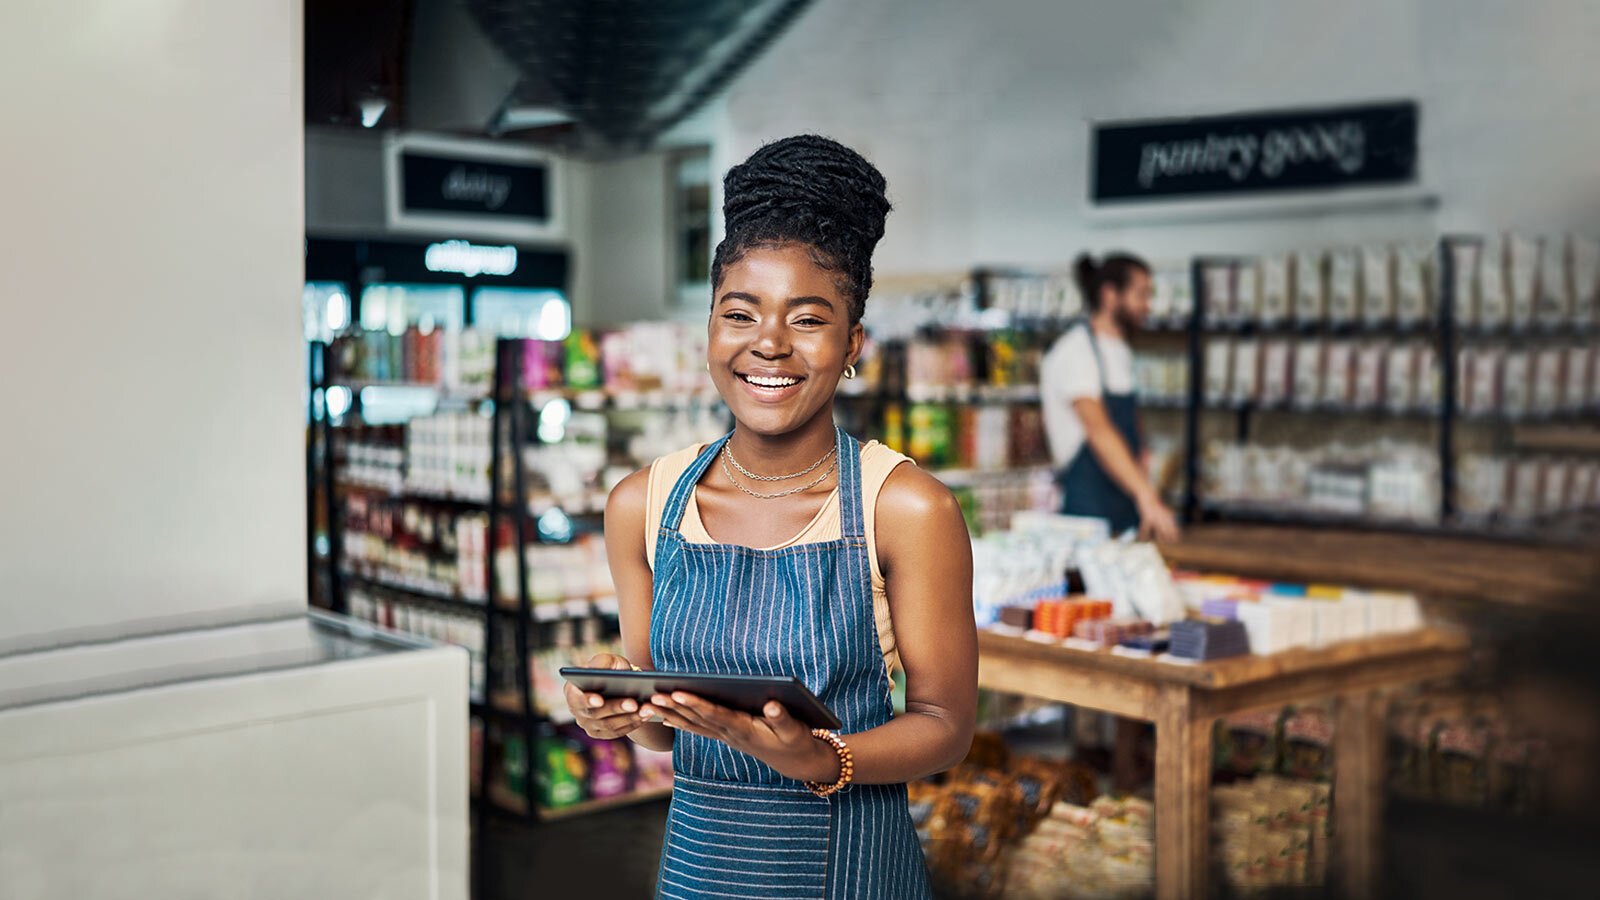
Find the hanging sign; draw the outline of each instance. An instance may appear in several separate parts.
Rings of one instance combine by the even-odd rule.
[[[1411,184],[1417,181],[1419,109],[1413,101],[1180,119],[1096,123],[1092,133],[1091,194],[1095,204],[1112,204],[1143,200],[1203,199],[1208,197]]]
[[[519,242],[532,241],[560,242],[566,239],[562,195],[564,172],[560,158],[539,149],[503,142],[445,138],[425,135],[395,135],[386,140],[385,182],[387,223],[392,230],[468,236]]]

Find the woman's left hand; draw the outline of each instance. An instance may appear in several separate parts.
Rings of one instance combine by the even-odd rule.
[[[655,695],[649,706],[641,710],[641,715],[659,714],[669,726],[720,741],[735,749],[760,759],[782,775],[798,780],[830,784],[839,778],[839,757],[830,745],[814,737],[810,728],[796,719],[777,701],[768,702],[759,717],[723,707],[696,696],[681,692],[669,695]]]

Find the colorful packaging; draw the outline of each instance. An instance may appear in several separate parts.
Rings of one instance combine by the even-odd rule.
[[[576,804],[585,800],[587,768],[582,747],[568,737],[554,735],[537,738],[535,744],[535,768],[534,773],[538,804],[546,809],[558,809]]]

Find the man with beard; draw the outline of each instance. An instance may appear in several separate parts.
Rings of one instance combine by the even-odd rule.
[[[1117,252],[1098,262],[1085,253],[1075,263],[1075,274],[1090,315],[1068,329],[1047,354],[1040,369],[1044,422],[1063,497],[1063,513],[1106,519],[1115,535],[1137,527],[1140,538],[1172,541],[1179,534],[1173,513],[1162,501],[1148,474],[1134,382],[1133,360],[1127,337],[1142,327],[1149,312],[1152,283],[1149,265],[1137,257]]]

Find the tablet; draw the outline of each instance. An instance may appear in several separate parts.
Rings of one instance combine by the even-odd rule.
[[[612,698],[632,698],[647,703],[653,695],[680,691],[692,694],[726,707],[760,717],[766,702],[775,700],[784,705],[793,716],[810,727],[838,731],[842,726],[838,717],[798,679],[792,676],[762,676],[582,668],[566,667],[559,670],[562,677],[584,691]]]

